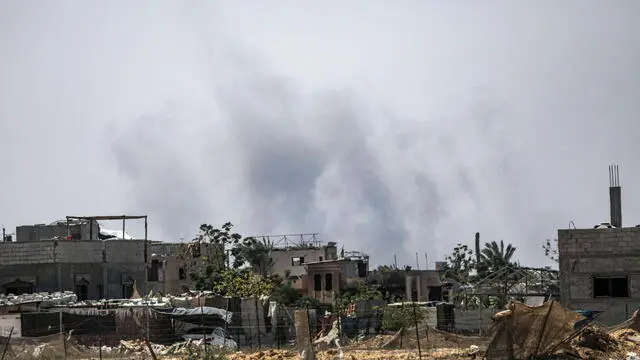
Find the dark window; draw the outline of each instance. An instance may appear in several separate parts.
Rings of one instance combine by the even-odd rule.
[[[179,268],[179,280],[186,280],[186,272],[184,268]]]
[[[322,289],[322,278],[321,274],[315,274],[314,277],[314,291],[321,291]]]
[[[154,259],[155,260],[152,260],[150,269],[148,269],[147,274],[147,281],[151,281],[155,282],[159,281],[159,275],[160,263],[159,261]]]
[[[628,278],[625,276],[619,276],[615,277],[593,277],[593,297],[629,297],[629,287]]]
[[[358,277],[361,278],[365,278],[367,275],[367,265],[365,262],[361,261],[359,261],[357,267],[358,265]]]
[[[333,279],[333,274],[329,273],[325,274],[325,290],[328,291],[332,291]]]
[[[319,261],[323,261],[323,257],[321,256],[319,256]]]
[[[79,301],[83,301],[88,299],[88,285],[84,284],[79,284],[81,285],[76,285],[76,294]]]
[[[128,299],[132,297],[133,295],[133,285],[131,284],[126,284],[122,286],[123,299]]]
[[[293,257],[292,260],[292,266],[300,266],[304,264],[304,257]]]
[[[104,286],[102,285],[97,285],[97,291],[99,300],[100,299],[104,299]]]

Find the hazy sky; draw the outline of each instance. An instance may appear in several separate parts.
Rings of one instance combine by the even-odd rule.
[[[401,263],[414,263],[415,252],[428,253],[431,262],[447,254],[457,242],[471,243],[477,230],[485,241],[503,239],[516,245],[520,262],[534,266],[548,264],[540,245],[572,220],[581,228],[608,221],[608,164],[619,163],[623,188],[623,224],[640,224],[640,164],[633,160],[639,151],[640,85],[640,1],[357,1],[107,1],[4,1],[0,2],[0,166],[0,223],[13,231],[16,225],[48,222],[70,215],[149,213],[150,238],[168,240],[193,237],[199,224],[232,221],[243,234],[320,232],[323,239],[371,253],[374,263],[392,263],[394,252]]]

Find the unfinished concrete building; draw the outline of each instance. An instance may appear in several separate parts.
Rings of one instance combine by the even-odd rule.
[[[46,225],[21,226],[17,228],[16,241],[0,243],[0,283],[1,291],[6,294],[18,294],[40,292],[74,291],[80,300],[108,298],[129,298],[133,293],[135,283],[140,292],[144,293],[151,290],[164,293],[178,293],[190,286],[187,267],[190,262],[185,260],[185,256],[190,257],[208,255],[215,255],[216,251],[222,253],[214,247],[201,244],[197,254],[185,254],[184,244],[132,239],[126,233],[124,227],[121,234],[117,232],[101,231],[98,220],[119,218],[123,220],[134,218],[144,218],[146,227],[146,216],[134,217],[120,216],[116,217],[90,217],[67,221],[59,221]]]
[[[560,279],[560,297],[562,303],[570,308],[604,311],[599,320],[607,324],[616,324],[630,317],[640,306],[640,227],[622,227],[621,190],[617,166],[610,167],[610,211],[611,219],[609,223],[603,223],[589,229],[558,229],[558,244]]]
[[[302,279],[303,293],[307,296],[314,298],[325,304],[332,304],[347,286],[366,280],[369,274],[369,259],[366,255],[355,252],[350,252],[337,259],[309,262],[305,264],[306,272]]]
[[[334,260],[338,259],[338,254],[337,247],[335,242],[329,242],[325,245],[316,239],[317,234],[301,234],[297,235],[272,235],[268,237],[278,239],[272,242],[271,258],[273,262],[272,273],[277,274],[283,278],[289,280],[295,288],[302,289],[302,278],[306,273],[305,265],[308,263],[329,260]]]

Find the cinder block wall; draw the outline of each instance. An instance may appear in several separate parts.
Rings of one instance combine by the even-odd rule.
[[[36,282],[35,290],[51,292],[61,289],[74,291],[75,287],[75,276],[81,275],[90,281],[89,290],[89,298],[99,298],[99,286],[103,287],[103,294],[112,297],[122,296],[122,277],[129,277],[142,285],[145,281],[144,240],[71,241],[62,241],[42,241],[6,243],[0,243],[0,285],[11,282],[17,279]],[[148,242],[148,258],[150,262],[152,253],[171,255],[178,254],[182,244],[154,243]]]
[[[600,310],[605,311],[599,319],[603,322],[609,324],[615,324],[623,321],[632,315],[633,311],[640,308],[640,228],[620,228],[616,229],[575,229],[558,231],[558,240],[561,302],[566,306],[576,309]],[[629,280],[629,298],[593,298],[593,276],[627,276]]]

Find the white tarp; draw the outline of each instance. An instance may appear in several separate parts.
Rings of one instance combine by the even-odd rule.
[[[121,230],[112,230],[100,228],[100,235],[104,237],[109,237],[119,239],[129,240],[133,240],[134,238],[130,235],[126,233],[125,233]]]

